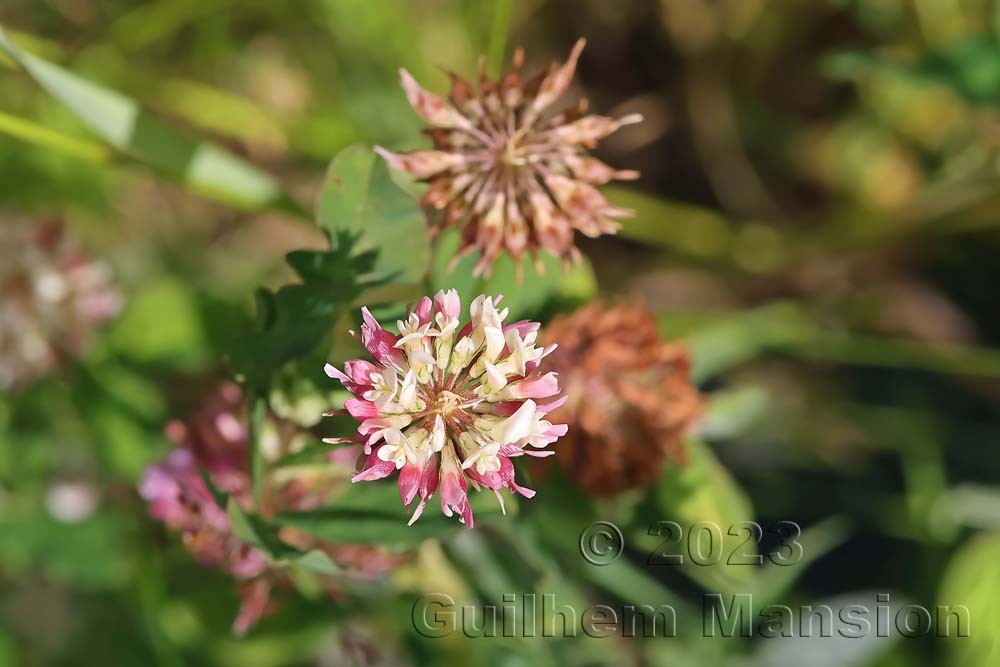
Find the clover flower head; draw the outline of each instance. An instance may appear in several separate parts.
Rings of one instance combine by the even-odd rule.
[[[520,75],[524,57],[520,48],[515,54],[512,68],[496,82],[485,75],[482,60],[477,88],[453,73],[448,101],[423,89],[406,70],[401,70],[401,84],[416,113],[432,127],[427,130],[435,148],[398,154],[377,146],[375,150],[392,166],[430,184],[421,203],[439,212],[433,224],[433,232],[452,225],[463,228],[459,257],[478,248],[480,256],[473,272],[487,274],[503,248],[518,262],[526,250],[535,256],[539,247],[564,260],[579,258],[573,239],[574,228],[590,238],[617,231],[617,224],[610,219],[629,216],[632,212],[612,206],[596,187],[612,180],[630,180],[638,177],[637,171],[618,171],[585,153],[622,126],[643,120],[637,113],[618,119],[587,113],[587,100],[554,114],[549,111],[554,102],[569,89],[585,40],[579,39],[566,62],[523,82]]]
[[[321,480],[317,483],[301,476],[289,479],[267,477],[261,506],[255,506],[249,468],[247,418],[249,408],[239,386],[225,381],[205,401],[189,421],[170,421],[165,432],[175,446],[164,460],[146,467],[138,492],[147,503],[149,515],[181,535],[184,545],[201,564],[219,567],[240,583],[241,605],[233,625],[235,634],[245,634],[259,619],[277,607],[271,598],[271,588],[288,586],[290,582],[283,570],[268,559],[267,555],[235,534],[226,508],[220,507],[204,479],[203,473],[245,511],[257,510],[264,516],[284,511],[311,509],[319,505],[331,491],[331,483]],[[282,539],[302,548],[321,550],[343,569],[345,577],[368,578],[379,576],[398,564],[399,558],[372,544],[350,544],[309,541],[302,535],[281,533]],[[272,440],[277,454],[284,454],[297,443],[301,430],[297,425],[268,414],[261,440]],[[331,595],[340,595],[342,581],[332,577],[324,577],[323,585]]]
[[[702,396],[691,380],[689,350],[681,343],[662,340],[654,314],[638,303],[608,304],[597,301],[589,304],[574,313],[556,316],[545,329],[545,338],[561,342],[559,348],[547,361],[559,373],[568,402],[554,415],[572,425],[555,458],[544,463],[557,465],[591,497],[603,497],[655,483],[668,461],[682,463],[685,459],[684,437],[699,420],[705,403]],[[542,473],[547,465],[540,465],[535,472]]]
[[[542,457],[553,453],[545,448],[567,432],[567,426],[547,421],[546,414],[561,404],[556,373],[540,373],[540,362],[557,346],[537,347],[538,323],[527,321],[505,323],[507,309],[497,310],[501,297],[478,296],[470,305],[470,322],[460,323],[461,305],[457,292],[451,289],[423,299],[398,322],[398,335],[382,327],[365,307],[362,311],[364,321],[359,338],[375,360],[351,360],[340,370],[327,363],[326,374],[340,381],[354,396],[346,401],[345,410],[360,422],[354,439],[362,444],[368,459],[352,482],[382,479],[399,470],[398,483],[401,498],[406,507],[420,497],[409,523],[415,522],[434,493],[439,489],[442,512],[449,517],[455,513],[468,528],[474,525],[467,487],[492,489],[503,507],[502,487],[529,498],[535,492],[517,484],[511,458],[523,455]]]
[[[102,323],[116,316],[123,304],[123,297],[115,285],[108,264],[89,257],[68,238],[61,224],[22,219],[8,220],[0,218],[0,391],[14,390],[57,369],[63,360],[81,355]]]

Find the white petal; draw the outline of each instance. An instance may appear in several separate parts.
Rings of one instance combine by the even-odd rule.
[[[536,404],[530,399],[524,402],[519,409],[495,427],[490,433],[490,438],[494,443],[503,444],[513,443],[531,434],[536,420]]]
[[[500,371],[497,367],[487,361],[484,364],[488,383],[491,390],[486,393],[492,393],[502,390],[507,384],[507,379],[504,373]]]
[[[436,416],[430,439],[430,444],[432,451],[439,452],[443,449],[446,438],[446,434],[444,424],[440,414]]]

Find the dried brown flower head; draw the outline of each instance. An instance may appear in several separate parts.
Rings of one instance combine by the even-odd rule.
[[[487,274],[504,247],[517,262],[527,250],[534,256],[539,247],[566,260],[580,256],[573,242],[574,228],[592,238],[618,230],[611,218],[627,217],[632,212],[612,206],[596,187],[614,179],[625,180],[637,178],[636,171],[618,171],[587,155],[585,149],[593,149],[598,141],[623,126],[642,120],[637,113],[618,119],[588,114],[586,100],[557,113],[547,113],[552,105],[570,86],[585,40],[579,39],[565,63],[522,82],[523,50],[516,50],[512,68],[496,82],[485,75],[482,59],[477,88],[454,74],[448,101],[422,89],[408,72],[401,70],[401,82],[412,108],[432,127],[427,130],[435,149],[396,154],[376,146],[376,150],[393,167],[405,171],[431,185],[421,203],[439,212],[432,221],[432,232],[455,225],[463,228],[459,257],[477,248],[481,253],[473,272]]]
[[[552,460],[591,496],[604,496],[651,483],[659,477],[666,459],[684,461],[683,436],[702,413],[703,399],[691,382],[689,355],[683,344],[662,342],[653,315],[639,304],[608,306],[597,301],[572,314],[556,317],[545,329],[546,342],[558,340],[559,346],[550,357],[550,366],[560,374],[560,382],[569,400],[551,418],[570,424]]]

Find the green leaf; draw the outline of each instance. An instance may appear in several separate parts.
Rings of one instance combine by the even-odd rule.
[[[835,630],[824,636],[819,632],[801,634],[801,609],[792,608],[794,616],[788,629],[795,634],[791,637],[777,636],[758,642],[758,648],[751,658],[728,663],[735,667],[857,667],[884,663],[875,659],[886,653],[903,638],[893,627],[884,637],[875,632],[868,632],[858,636],[849,636]],[[811,606],[818,608],[824,604],[835,610],[843,610],[855,607],[871,608],[879,591],[859,591],[810,602]],[[894,597],[890,613],[894,614],[906,604]],[[764,607],[755,597],[753,601],[755,614]],[[759,618],[750,617],[752,623],[758,622]],[[975,664],[991,664],[984,662]]]
[[[523,275],[519,278],[516,264],[510,256],[505,253],[498,257],[488,278],[481,282],[479,293],[492,296],[503,295],[502,307],[510,309],[509,321],[515,321],[523,316],[537,312],[556,292],[560,281],[564,276],[562,261],[546,252],[539,252],[539,258],[544,269],[542,273],[538,273],[533,263],[525,256],[521,261],[521,268]]]
[[[225,508],[228,504],[228,494],[227,494],[219,489],[207,471],[203,469],[199,469],[199,473],[202,479],[219,508]]]
[[[502,306],[510,309],[509,319],[513,321],[539,312],[551,299],[561,298],[573,303],[582,302],[596,293],[596,280],[590,262],[585,258],[578,264],[564,270],[561,260],[544,251],[538,252],[543,271],[540,275],[533,262],[527,257],[521,258],[521,281],[515,264],[509,255],[503,254],[498,258],[489,277],[474,277],[471,273],[476,260],[475,253],[463,257],[453,269],[448,269],[459,247],[460,235],[457,229],[449,229],[442,233],[435,243],[429,274],[429,291],[432,293],[442,289],[456,289],[466,307],[477,295],[504,296]]]
[[[619,236],[652,245],[674,249],[699,258],[714,258],[724,256],[729,250],[734,238],[734,233],[730,223],[715,211],[688,204],[673,202],[650,196],[631,188],[609,185],[605,190],[609,198],[615,205],[636,210],[636,216],[620,221]]]
[[[473,255],[464,256],[453,269],[449,270],[450,265],[458,250],[460,242],[460,232],[456,229],[450,229],[443,232],[436,238],[428,278],[428,291],[434,293],[442,289],[455,289],[461,298],[462,304],[466,306],[477,296],[483,293],[483,281],[479,278],[473,277],[472,270],[476,260]]]
[[[201,477],[216,503],[221,508],[225,508],[233,535],[242,541],[259,549],[272,559],[279,559],[300,553],[296,549],[282,542],[277,536],[276,530],[265,522],[259,517],[247,513],[225,492],[218,487],[208,472],[204,470],[199,470]]]
[[[307,445],[300,450],[292,453],[280,459],[275,465],[277,467],[288,467],[313,462],[317,460],[325,458],[326,455],[335,450],[352,443],[337,443],[318,442]]]
[[[261,517],[246,512],[227,494],[220,490],[206,471],[200,470],[201,477],[218,505],[226,509],[233,535],[242,541],[262,551],[274,564],[283,566],[296,565],[316,573],[326,575],[336,574],[341,570],[329,557],[326,553],[318,549],[313,549],[304,552],[284,542],[278,537],[277,529]]]
[[[286,195],[273,177],[221,147],[186,136],[141,109],[137,102],[120,93],[84,79],[60,67],[20,50],[0,27],[0,50],[12,59],[46,91],[65,106],[92,131],[112,147],[202,194],[243,208],[256,209],[273,207],[301,213],[297,205]]]
[[[112,324],[109,333],[110,342],[115,351],[133,360],[148,363],[180,363],[191,366],[196,365],[207,356],[207,338],[195,296],[191,289],[179,280],[163,278],[145,286],[129,300],[123,313]]]
[[[0,520],[0,561],[4,570],[16,578],[21,571],[40,571],[50,580],[69,584],[76,588],[93,590],[112,589],[127,585],[131,560],[124,534],[128,525],[120,517],[99,513],[79,523],[65,523],[56,521],[44,515],[29,516]]]
[[[841,52],[828,57],[823,64],[824,71],[830,78],[853,81],[863,81],[872,76],[888,76],[917,84],[945,86],[949,88],[970,104],[982,106],[995,106],[1000,104],[1000,46],[992,39],[984,35],[973,35],[930,51],[918,62],[914,63],[857,52]]]
[[[773,347],[790,345],[799,341],[809,340],[813,334],[814,326],[805,312],[794,303],[776,302],[748,311],[728,314],[689,333],[686,337],[693,358],[692,377],[697,382],[701,382],[760,355]]]
[[[235,500],[217,486],[209,473],[201,469],[200,473],[202,478],[219,507],[225,508],[233,535],[242,541],[261,550],[273,561],[279,561],[296,558],[301,554],[299,550],[284,542],[277,536],[277,529],[270,525],[260,517],[246,512],[239,506]]]
[[[56,150],[90,162],[100,163],[107,162],[110,157],[110,152],[102,145],[72,137],[50,129],[26,119],[0,112],[0,131],[9,135],[25,141]]]
[[[233,534],[240,540],[261,550],[272,560],[280,561],[298,556],[301,552],[278,538],[276,529],[261,518],[255,515],[247,513],[241,509],[234,499],[230,497],[226,505],[226,510],[229,517]]]
[[[393,181],[386,165],[367,146],[356,145],[343,149],[331,162],[319,198],[317,215],[320,226],[332,234],[346,231],[360,236],[359,249],[378,249],[377,269],[393,276],[398,282],[415,283],[422,280],[426,272],[430,256],[429,242],[425,220],[418,202]]]
[[[1000,607],[995,603],[1000,591],[1000,570],[995,566],[1000,555],[1000,533],[990,532],[974,536],[957,551],[947,566],[940,589],[938,604],[955,608],[961,605],[967,607],[973,628],[970,633],[968,625],[964,628],[969,636],[957,639],[957,628],[952,617],[951,632],[952,640],[945,642],[948,656],[945,664],[961,667],[972,667],[980,665],[996,665],[1000,659]]]
[[[261,396],[250,396],[251,405],[248,421],[247,439],[250,451],[250,464],[252,491],[255,504],[259,507],[263,500],[264,470],[265,464],[263,452],[261,448],[261,437],[267,410],[267,400]]]
[[[753,515],[750,500],[728,471],[718,460],[710,448],[699,440],[691,439],[687,442],[688,461],[685,465],[669,466],[657,488],[657,496],[660,508],[671,518],[681,522],[713,521],[721,526],[727,526],[737,522],[751,519]]]
[[[721,588],[727,583],[744,582],[753,576],[756,568],[745,565],[731,565],[726,561],[746,539],[745,535],[731,533],[730,528],[753,520],[753,509],[749,498],[707,445],[697,439],[689,439],[686,446],[688,458],[686,465],[669,467],[656,488],[657,504],[663,518],[679,523],[683,529],[682,551],[685,555],[683,569],[688,575],[700,582]],[[721,532],[722,543],[711,547],[722,555],[716,563],[708,565],[695,564],[690,555],[690,545],[696,534],[691,528],[699,523],[716,525]],[[753,553],[753,548],[748,544],[742,548],[742,553]],[[639,539],[651,543],[650,535]]]
[[[357,237],[345,230],[338,231],[330,251],[295,251],[288,254],[287,261],[301,278],[303,283],[283,286],[276,293],[262,288],[257,294],[257,327],[233,341],[230,359],[234,371],[243,376],[246,383],[256,391],[265,390],[277,370],[286,363],[309,354],[330,331],[333,324],[347,306],[354,302],[366,288],[384,283],[386,278],[375,273],[376,251],[358,251],[356,247]]]
[[[411,526],[406,525],[413,508],[407,509],[402,506],[396,484],[388,482],[367,482],[350,485],[331,505],[311,511],[285,514],[274,517],[273,522],[279,525],[293,526],[319,539],[335,542],[373,542],[392,547],[412,546],[428,538],[441,538],[466,529],[455,517],[446,517],[436,510],[436,499],[431,499],[423,515]],[[477,524],[500,512],[500,507],[492,494],[473,492],[470,496]],[[516,512],[516,505],[508,495],[505,500],[508,515]]]
[[[746,592],[752,593],[757,604],[764,605],[781,599],[791,588],[811,564],[824,556],[842,543],[850,536],[851,528],[847,519],[839,516],[833,516],[803,530],[798,542],[802,545],[802,559],[791,565],[778,565],[768,560],[761,569],[757,571],[749,585],[743,585]]]
[[[333,575],[337,574],[342,570],[330,558],[326,553],[317,549],[313,549],[295,558],[293,562],[298,565],[318,574],[329,575]]]
[[[743,386],[714,392],[708,396],[708,410],[697,426],[697,432],[699,436],[710,440],[727,439],[742,435],[763,417],[771,404],[768,394],[761,386]]]

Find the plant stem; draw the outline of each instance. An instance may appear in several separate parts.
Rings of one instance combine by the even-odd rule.
[[[499,77],[504,57],[512,12],[512,0],[498,0],[495,4],[495,8],[491,25],[488,52],[487,64],[488,72],[491,76]]]
[[[248,438],[252,487],[255,504],[259,512],[263,493],[264,461],[260,445],[260,438],[266,410],[266,399],[261,395],[255,392],[250,394],[252,400],[248,426]]]

